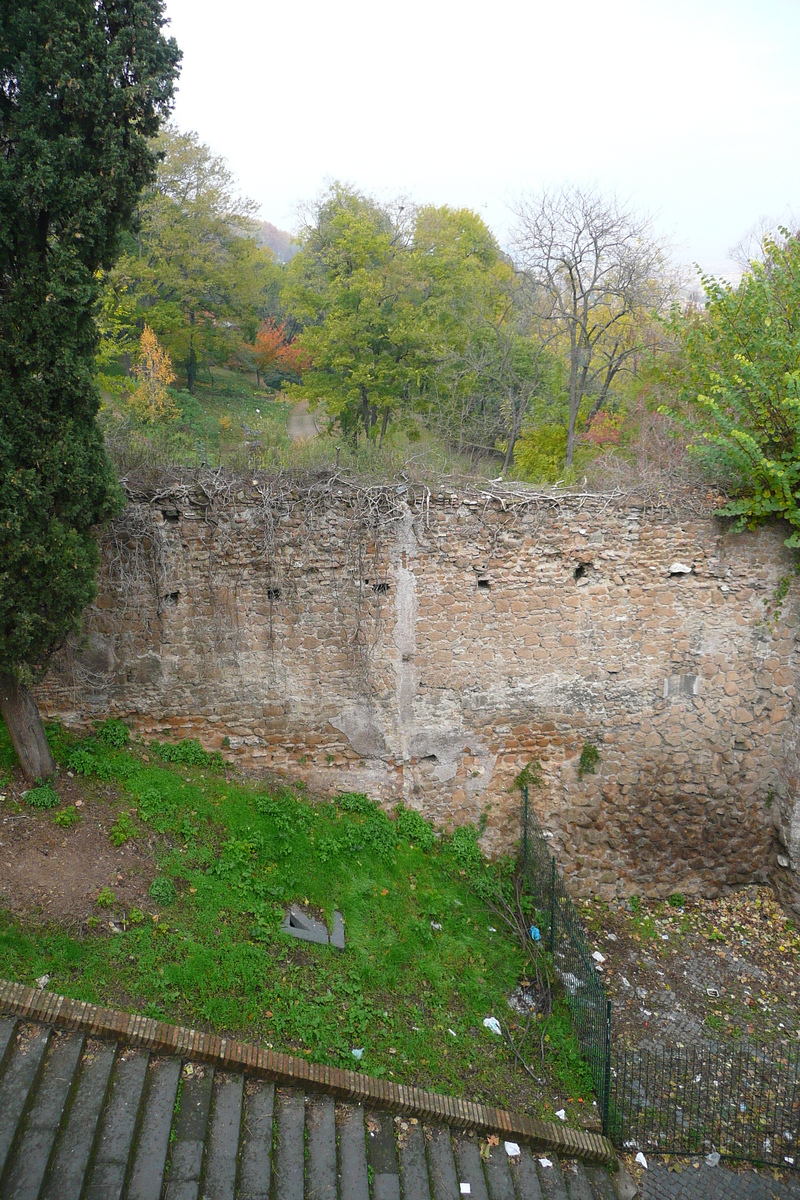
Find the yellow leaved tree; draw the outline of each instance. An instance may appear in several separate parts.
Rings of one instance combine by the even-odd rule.
[[[145,325],[141,336],[139,354],[132,370],[138,384],[129,397],[129,402],[139,420],[151,422],[173,420],[180,416],[180,410],[168,390],[168,385],[176,379],[168,352],[161,347],[155,334],[149,326]]]

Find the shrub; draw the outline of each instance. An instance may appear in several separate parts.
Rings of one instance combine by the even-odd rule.
[[[435,840],[434,831],[431,824],[418,812],[399,805],[397,809],[397,830],[401,837],[425,851],[433,847]]]
[[[135,835],[135,828],[132,820],[129,814],[125,813],[121,813],[110,831],[110,839],[115,846],[121,846]]]
[[[113,773],[112,763],[103,758],[98,758],[88,746],[82,745],[77,747],[72,751],[67,760],[67,767],[76,774],[86,776],[95,776],[104,780],[110,779]]]
[[[54,823],[63,828],[68,828],[79,822],[80,815],[76,808],[68,808],[61,812],[55,813],[53,817]]]
[[[203,748],[197,739],[184,739],[176,744],[152,742],[150,747],[163,761],[190,766],[224,766],[225,762],[219,751],[209,752]]]
[[[166,905],[173,903],[177,896],[177,890],[171,880],[165,876],[158,876],[150,886],[148,894],[157,904]]]
[[[478,873],[483,869],[485,862],[483,855],[478,844],[478,832],[472,825],[462,825],[453,831],[450,841],[453,853],[459,866],[470,874]]]
[[[378,806],[365,793],[354,793],[343,793],[336,797],[336,803],[340,810],[360,815],[368,815],[374,813]]]
[[[113,718],[107,718],[98,730],[96,735],[99,742],[110,749],[121,749],[130,743],[130,733],[126,725],[120,720]]]
[[[44,809],[51,809],[57,807],[60,802],[60,798],[58,794],[49,783],[44,783],[29,790],[24,797],[26,804],[33,808]]]
[[[586,742],[583,747],[581,752],[578,769],[578,778],[582,780],[586,774],[596,774],[596,768],[600,761],[600,754],[596,745],[590,742]]]

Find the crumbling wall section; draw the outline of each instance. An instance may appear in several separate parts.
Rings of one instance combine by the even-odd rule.
[[[575,893],[707,894],[756,879],[775,881],[787,903],[797,904],[800,831],[796,713],[798,588],[779,528],[734,535],[712,518],[648,513],[623,499],[556,494],[430,493],[427,489],[261,480],[241,484],[214,476],[141,490],[106,537],[99,597],[87,616],[83,640],[65,650],[38,693],[43,710],[78,726],[107,711],[129,720],[142,736],[198,737],[250,766],[286,772],[323,791],[364,790],[388,805],[402,801],[447,826],[488,816],[485,839],[489,851],[507,850],[519,836],[519,796],[513,778],[534,757],[541,762],[545,784],[532,798]],[[579,777],[580,755],[587,742],[599,749],[596,773]]]

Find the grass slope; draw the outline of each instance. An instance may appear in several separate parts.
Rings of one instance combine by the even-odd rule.
[[[546,1114],[564,1102],[577,1114],[591,1107],[590,1085],[561,1003],[544,1031],[547,1054],[544,1065],[530,1049],[539,1084],[517,1069],[509,1046],[482,1026],[483,1017],[495,1014],[519,1036],[518,1018],[505,1001],[525,970],[521,946],[503,934],[486,901],[499,877],[482,859],[474,828],[459,829],[450,837],[438,837],[419,814],[400,808],[393,821],[363,794],[342,794],[333,801],[313,801],[296,788],[247,783],[195,742],[128,747],[125,726],[108,720],[93,737],[77,743],[56,726],[48,733],[60,766],[85,780],[86,805],[106,805],[108,837],[117,845],[128,839],[154,843],[159,872],[151,888],[149,909],[122,909],[108,886],[98,894],[93,915],[71,928],[0,914],[0,975],[30,982],[47,972],[52,989],[77,997],[135,1008],[151,1016],[208,1026],[330,1063],[354,1067],[353,1049],[364,1050],[359,1067],[371,1073]],[[334,906],[345,915],[346,951],[299,942],[279,929],[287,905],[296,900],[330,920]],[[37,820],[58,822],[67,841],[80,815],[75,807],[28,809],[6,731],[0,724],[0,792],[8,791],[0,808],[28,811]],[[507,880],[513,864],[504,863],[500,872]],[[117,799],[105,799],[110,779]],[[122,932],[110,931],[110,917]]]

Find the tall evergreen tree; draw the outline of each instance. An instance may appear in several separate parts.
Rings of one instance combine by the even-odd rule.
[[[61,642],[78,626],[83,609],[94,597],[98,552],[92,528],[115,513],[121,500],[95,419],[99,403],[91,372],[97,337],[93,314],[101,272],[112,267],[121,231],[130,220],[143,187],[154,178],[156,159],[151,143],[170,107],[180,56],[175,40],[164,37],[164,0],[29,0],[0,5],[0,707],[26,775],[33,778],[49,775],[55,769],[29,685]]]

